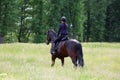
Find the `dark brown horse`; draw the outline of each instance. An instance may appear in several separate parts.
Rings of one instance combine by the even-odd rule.
[[[58,46],[59,46],[56,54],[54,56],[51,52],[52,56],[52,62],[51,66],[54,66],[55,62],[56,57],[57,58],[61,59],[62,65],[63,67],[64,63],[64,57],[68,57],[69,56],[71,58],[72,62],[76,68],[77,66],[77,62],[78,60],[78,65],[82,67],[84,66],[84,62],[82,50],[82,46],[81,45],[77,40],[73,39],[68,39],[70,40],[62,41],[60,42]],[[47,43],[48,45],[51,41],[51,51],[52,51],[54,43],[54,41],[56,38],[57,37],[55,31],[53,30],[48,30],[47,35],[46,45]]]

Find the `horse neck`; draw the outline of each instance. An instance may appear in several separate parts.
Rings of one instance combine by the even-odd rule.
[[[54,32],[51,36],[51,42],[54,42],[56,39],[56,34]]]
[[[52,43],[53,42],[56,40],[56,36],[52,36],[51,39]]]

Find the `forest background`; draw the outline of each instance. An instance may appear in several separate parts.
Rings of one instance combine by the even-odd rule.
[[[68,25],[69,25],[69,36],[70,38],[74,38],[82,42],[120,42],[120,0],[0,0],[0,43],[25,42],[40,43],[41,43],[45,42],[46,38],[46,33],[49,29],[53,29],[57,32],[59,26],[60,20],[62,16],[66,16]]]

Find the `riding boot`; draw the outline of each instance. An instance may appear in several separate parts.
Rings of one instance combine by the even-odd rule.
[[[55,45],[55,51],[57,51],[58,47],[58,41]]]
[[[56,44],[55,42],[54,48],[57,53],[58,43],[58,41]]]

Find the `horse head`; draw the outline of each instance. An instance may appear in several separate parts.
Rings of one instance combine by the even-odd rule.
[[[47,35],[46,44],[49,44],[50,42],[54,42],[54,40],[55,40],[57,36],[55,31],[51,29],[47,31]]]

